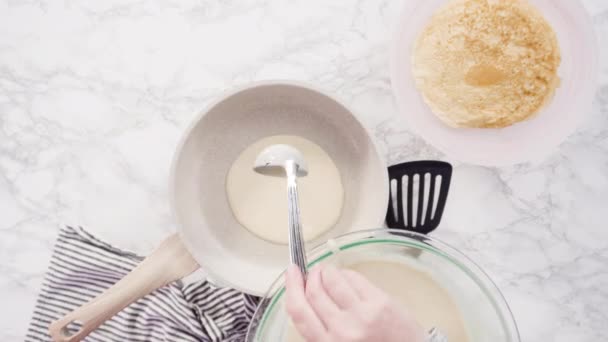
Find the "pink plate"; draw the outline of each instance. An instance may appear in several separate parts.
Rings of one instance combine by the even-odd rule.
[[[573,0],[530,0],[544,15],[556,32],[561,50],[562,62],[558,71],[561,81],[553,99],[542,111],[532,118],[509,127],[500,129],[474,129],[452,128],[442,123],[431,111],[416,88],[411,70],[411,53],[414,41],[431,16],[447,0],[426,0],[424,1],[406,1],[392,49],[391,58],[391,77],[393,90],[400,110],[406,117],[411,129],[448,156],[469,163],[490,166],[501,166],[539,159],[549,154],[575,130],[581,120],[590,110],[595,90],[597,63],[597,53],[596,42],[591,19],[580,2]]]

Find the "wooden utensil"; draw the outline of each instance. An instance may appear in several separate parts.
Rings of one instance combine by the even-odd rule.
[[[184,246],[178,235],[173,234],[162,242],[158,248],[122,279],[98,296],[60,319],[52,323],[49,327],[49,333],[54,342],[75,342],[81,340],[102,324],[128,305],[149,293],[163,286],[187,276],[200,267]],[[80,327],[72,331],[70,324],[79,324]]]

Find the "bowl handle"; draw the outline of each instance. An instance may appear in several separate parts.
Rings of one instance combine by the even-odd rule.
[[[162,242],[158,248],[122,279],[92,300],[49,325],[49,334],[54,342],[73,342],[81,340],[102,324],[124,308],[149,293],[161,287],[186,276],[195,271],[199,266],[182,243],[177,233],[173,234]],[[81,326],[75,332],[68,326],[73,323]]]

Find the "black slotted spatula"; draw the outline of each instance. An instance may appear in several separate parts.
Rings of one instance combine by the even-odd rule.
[[[448,163],[440,161],[414,161],[393,165],[388,168],[389,174],[390,194],[389,205],[386,217],[387,226],[391,228],[404,229],[424,234],[431,232],[439,225],[445,206],[450,185],[452,172],[452,166]]]

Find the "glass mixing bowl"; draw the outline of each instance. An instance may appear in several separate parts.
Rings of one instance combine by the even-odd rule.
[[[520,342],[516,324],[507,303],[498,289],[486,274],[473,262],[455,249],[433,238],[408,231],[385,229],[377,229],[350,233],[329,241],[313,249],[308,253],[309,267],[321,262],[339,265],[345,265],[368,261],[386,261],[402,263],[425,272],[444,289],[446,290],[460,311],[465,328],[470,342]],[[284,341],[289,320],[284,307],[284,275],[282,274],[272,285],[258,307],[248,331],[247,340],[251,342]]]

